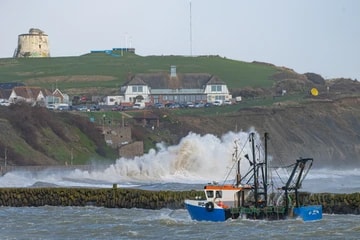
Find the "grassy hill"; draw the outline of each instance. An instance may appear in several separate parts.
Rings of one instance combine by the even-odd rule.
[[[209,73],[218,76],[228,84],[229,88],[256,87],[273,87],[273,82],[270,78],[281,69],[269,64],[255,63],[250,63],[213,56],[186,57],[182,56],[148,56],[144,57],[129,53],[123,56],[116,57],[103,53],[94,53],[76,57],[37,58],[7,59],[0,59],[0,82],[21,82],[27,85],[39,86],[52,89],[56,86],[62,90],[71,94],[77,94],[89,92],[97,92],[99,95],[104,94],[117,93],[119,88],[127,79],[129,75],[137,73],[170,72],[170,65],[176,65],[177,72],[186,73]]]

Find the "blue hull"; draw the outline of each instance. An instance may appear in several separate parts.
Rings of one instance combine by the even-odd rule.
[[[211,211],[209,211],[203,206],[196,206],[189,204],[186,203],[185,205],[190,215],[193,220],[202,221],[216,221],[214,222],[225,221],[226,219],[225,214],[225,210],[223,209],[216,209],[216,208]]]
[[[305,206],[297,208],[293,208],[295,209],[293,211],[295,215],[300,217],[305,221],[314,221],[321,220],[322,218],[322,206],[320,205],[313,205],[309,206]]]

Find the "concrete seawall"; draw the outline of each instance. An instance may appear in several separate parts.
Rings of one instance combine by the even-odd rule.
[[[31,206],[33,207],[49,205],[52,206],[90,206],[114,208],[132,208],[155,209],[167,208],[174,209],[179,209],[184,208],[184,199],[188,198],[193,199],[197,196],[204,196],[203,191],[153,191],[134,189],[127,189],[117,188],[115,184],[114,187],[105,189],[87,188],[0,188],[0,206],[21,207]],[[316,194],[302,193],[300,199],[300,204],[310,204],[323,205],[323,213],[334,214],[360,214],[360,193],[346,194],[334,194],[326,193]]]

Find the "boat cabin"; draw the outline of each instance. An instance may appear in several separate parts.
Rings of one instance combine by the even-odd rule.
[[[206,185],[204,188],[205,193],[207,200],[215,203],[219,206],[225,208],[238,207],[243,205],[244,204],[244,200],[251,192],[252,187],[249,185],[240,185],[239,187],[232,185]]]

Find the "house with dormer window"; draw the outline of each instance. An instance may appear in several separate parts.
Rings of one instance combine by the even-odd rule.
[[[58,106],[56,105],[63,104],[69,104],[69,97],[68,95],[63,93],[58,89],[52,92],[50,90],[38,87],[24,86],[17,86],[12,89],[9,99],[9,102],[12,103],[25,102],[31,104],[36,104],[44,106],[53,105]]]
[[[20,86],[13,88],[9,98],[9,102],[11,103],[24,102],[31,104],[36,104],[45,105],[46,103],[46,98],[47,96],[52,94],[49,90],[38,87]]]
[[[136,74],[133,78],[120,88],[121,95],[125,96],[124,97],[124,102],[129,102],[133,103],[142,101],[143,102],[150,102],[150,95],[151,95],[150,91],[151,87],[144,80],[141,76],[137,75]]]
[[[70,102],[69,97],[70,96],[62,92],[57,88],[52,92],[52,94],[47,96],[47,104],[69,104]]]
[[[216,76],[205,73],[190,73],[180,74],[176,73],[176,67],[172,65],[170,73],[158,73],[136,74],[133,76],[121,87],[120,91],[124,102],[131,102],[133,103],[141,101],[147,103],[147,102],[156,103],[181,102],[214,102],[218,100],[230,100],[232,97],[225,82]]]

